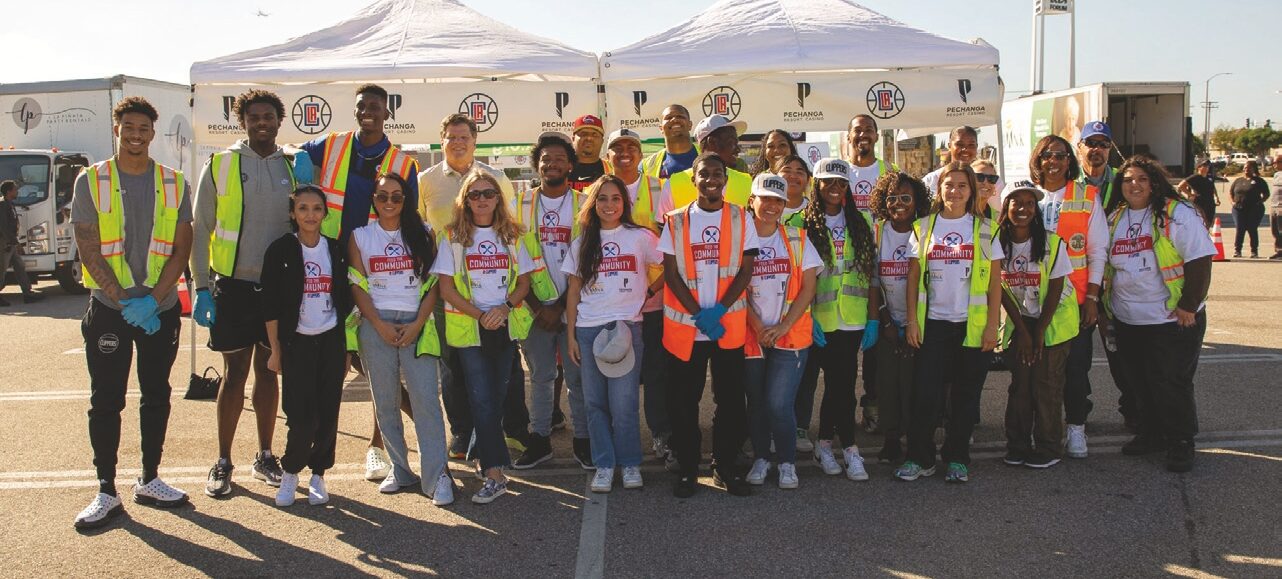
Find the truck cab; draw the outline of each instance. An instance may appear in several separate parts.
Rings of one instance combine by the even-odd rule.
[[[18,195],[14,202],[19,221],[18,235],[24,264],[29,276],[34,280],[40,277],[53,277],[68,293],[82,293],[86,291],[81,283],[81,267],[70,221],[72,195],[75,182],[81,170],[89,166],[93,160],[88,154],[79,152],[66,152],[55,149],[0,149],[0,181],[13,179],[18,185]]]

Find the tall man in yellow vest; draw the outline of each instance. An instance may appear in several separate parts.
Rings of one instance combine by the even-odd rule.
[[[517,469],[531,468],[553,457],[550,441],[558,361],[562,367],[569,400],[574,433],[573,456],[584,469],[593,469],[586,408],[581,387],[580,370],[569,354],[564,316],[567,282],[561,266],[578,227],[575,220],[581,204],[581,195],[571,188],[569,179],[576,157],[574,147],[560,135],[542,135],[530,153],[531,162],[540,179],[540,187],[521,193],[515,213],[522,228],[537,234],[522,239],[537,268],[530,275],[531,290],[525,299],[534,315],[534,325],[520,345],[530,372],[530,432],[525,450],[513,465]]]
[[[141,398],[139,413],[143,472],[133,490],[136,503],[172,508],[187,503],[188,496],[157,477],[170,411],[170,373],[177,354],[180,328],[177,281],[186,265],[192,242],[190,195],[182,173],[154,162],[149,155],[149,146],[155,135],[156,109],[141,96],[122,99],[112,110],[117,154],[82,171],[74,186],[71,219],[84,270],[83,282],[91,291],[90,303],[82,324],[90,386],[89,434],[99,486],[98,494],[74,521],[77,529],[101,526],[124,510],[115,487],[117,456],[131,363],[136,350],[138,364],[137,375]]]
[[[581,192],[602,175],[612,172],[611,167],[602,157],[602,147],[605,135],[603,121],[595,115],[582,115],[573,122],[572,144],[576,152],[576,161],[569,177],[570,187],[576,191]]]
[[[310,176],[313,166],[305,152],[288,153],[275,142],[285,113],[284,104],[276,94],[255,88],[236,97],[232,111],[247,134],[226,150],[212,155],[202,171],[196,194],[193,248],[189,265],[197,291],[192,318],[195,323],[210,329],[209,349],[223,354],[225,383],[219,390],[216,404],[218,459],[210,471],[204,493],[212,497],[226,497],[231,491],[231,449],[244,404],[244,390],[252,362],[254,373],[253,400],[258,446],[250,471],[253,477],[279,487],[282,470],[271,449],[279,399],[277,375],[266,367],[270,353],[258,301],[263,259],[268,244],[289,231],[288,198],[295,185],[294,167],[296,163]]]
[[[701,442],[699,407],[710,362],[716,408],[713,421],[714,482],[738,497],[752,493],[737,462],[738,451],[748,434],[745,386],[746,291],[759,245],[756,230],[745,208],[725,201],[727,163],[720,154],[708,151],[698,156],[691,173],[699,198],[670,212],[658,248],[664,255],[664,324],[662,341],[668,356],[669,386],[669,409],[673,423],[672,447],[679,465],[674,495],[683,499],[695,494]]]
[[[687,108],[679,104],[671,104],[664,108],[661,114],[660,128],[664,137],[664,149],[645,158],[641,165],[641,172],[649,176],[659,178],[661,185],[666,182],[670,176],[690,168],[699,153],[691,139],[692,121]]]
[[[694,134],[700,150],[705,153],[714,153],[722,159],[727,167],[724,200],[745,208],[751,192],[752,176],[734,167],[742,167],[742,163],[738,156],[739,152],[738,136],[747,130],[747,124],[742,121],[730,121],[726,116],[714,114],[700,121],[696,126]],[[672,176],[663,186],[663,192],[660,198],[660,212],[665,215],[672,210],[684,207],[696,201],[698,193],[694,184],[692,168]]]
[[[663,459],[671,458],[667,441],[671,433],[671,426],[666,406],[667,374],[662,344],[663,306],[662,301],[663,281],[660,277],[647,290],[647,300],[643,306],[643,353],[641,381],[645,388],[644,407],[646,421],[652,433],[652,447],[656,457]],[[622,128],[611,133],[607,141],[607,159],[613,169],[613,173],[626,183],[632,206],[632,215],[634,222],[659,233],[657,202],[661,187],[658,177],[640,173],[641,143],[639,134],[629,129]]]

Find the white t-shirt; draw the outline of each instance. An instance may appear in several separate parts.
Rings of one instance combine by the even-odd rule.
[[[1032,243],[1031,239],[1021,243],[1012,243],[1010,258],[1003,261],[1001,274],[1003,283],[1013,294],[1022,316],[1036,318],[1042,314],[1040,292],[1041,268],[1039,263],[1032,261],[1031,251]],[[1054,259],[1050,274],[1051,280],[1064,277],[1072,273],[1073,269],[1066,250],[1066,243],[1060,242],[1058,256],[1045,255],[1045,259]],[[1071,284],[1066,279],[1064,284]]]
[[[914,236],[910,238],[909,258],[918,259],[923,244],[928,250],[928,271],[923,273],[927,277],[928,305],[927,318],[951,322],[963,322],[967,320],[967,314],[973,259],[975,255],[974,232],[974,217],[968,214],[955,220],[938,217],[928,240],[921,240]],[[981,250],[979,259],[1000,260],[1005,257],[998,238],[994,235],[986,254]],[[928,216],[920,220],[923,233],[933,216]],[[992,271],[992,275],[1000,275],[999,271]]]
[[[627,185],[627,193],[632,204],[636,203],[639,193],[640,184],[645,175],[643,174],[638,177],[638,179],[632,183]]]
[[[1162,280],[1153,246],[1153,217],[1150,209],[1138,211],[1127,208],[1124,212],[1113,234],[1109,249],[1109,261],[1115,269],[1112,285],[1111,305],[1115,316],[1124,323],[1134,325],[1155,325],[1173,322],[1172,310],[1168,310],[1165,303],[1170,294]],[[1192,208],[1182,203],[1177,206],[1171,226],[1169,239],[1186,262],[1216,253],[1199,214]],[[1205,306],[1199,303],[1199,310]]]
[[[305,335],[318,335],[335,327],[338,322],[331,291],[332,283],[332,264],[327,242],[322,238],[316,247],[308,247],[302,243],[302,250],[304,266],[304,290],[296,332]]]
[[[844,273],[844,254],[846,234],[846,220],[844,211],[834,215],[825,215],[825,222],[829,231],[833,253],[832,257],[834,270],[837,273]]]
[[[561,264],[569,250],[573,224],[576,217],[573,210],[574,201],[571,196],[580,194],[571,190],[557,200],[540,194],[538,200],[538,232],[540,243],[549,274],[559,294],[563,294],[567,286],[565,276],[561,268]]]
[[[511,255],[491,227],[476,227],[471,245],[464,250],[464,258],[472,293],[472,303],[483,311],[487,311],[507,301]],[[453,276],[457,275],[452,245],[444,245],[439,250],[431,272],[440,275]],[[534,262],[522,244],[516,243],[518,276],[535,270]]]
[[[725,209],[709,212],[702,210],[696,203],[689,206],[690,222],[689,227],[691,246],[696,261],[697,287],[691,289],[695,290],[700,308],[706,308],[714,306],[720,297],[717,290],[717,271],[719,267],[721,226],[721,214]],[[743,251],[747,251],[760,248],[760,243],[751,219],[746,216]],[[673,239],[674,235],[670,229],[665,230],[659,241],[659,249],[663,254],[672,255],[678,259],[684,259],[682,254],[678,254],[674,248]],[[701,332],[697,332],[696,341],[709,341],[708,337]]]
[[[872,289],[881,288],[891,317],[899,325],[907,325],[907,294],[910,242],[913,235],[912,228],[903,233],[896,232],[890,222],[882,224],[883,229],[880,242],[878,267],[874,269],[874,277],[871,283]]]
[[[420,301],[419,293],[421,282],[413,269],[413,260],[408,247],[403,240],[400,229],[393,231],[385,231],[377,221],[353,230],[353,238],[362,255],[369,285],[369,294],[376,309],[394,311],[417,312]]]
[[[851,192],[857,208],[867,214],[870,210],[870,197],[872,190],[880,176],[878,168],[883,166],[889,171],[889,163],[874,161],[872,165],[865,167],[859,167],[852,162],[849,182]]]
[[[802,197],[802,202],[797,208],[791,208],[785,207],[780,218],[781,223],[786,221],[792,215],[804,211],[809,203],[809,198]]]
[[[779,227],[774,234],[766,238],[760,238],[760,252],[754,261],[753,275],[749,287],[749,303],[764,325],[768,327],[779,323],[786,313],[784,307],[789,279],[792,274],[792,268],[789,256],[786,237],[783,228]],[[807,239],[802,257],[801,268],[802,272],[823,267],[823,261],[814,247]]]
[[[1109,238],[1107,218],[1102,208],[1100,197],[1096,197],[1088,224],[1086,236],[1088,283],[1100,284],[1104,273],[1104,263],[1107,258]],[[1062,234],[1058,231],[1059,219],[1063,203],[1067,190],[1066,186],[1049,193],[1044,200],[1040,203],[1047,231],[1059,234],[1066,244],[1073,243],[1071,237]],[[1074,183],[1075,188],[1081,185]]]
[[[654,233],[644,228],[630,228],[621,226],[611,230],[601,230],[602,257],[598,272],[591,284],[582,286],[576,321],[576,327],[598,327],[613,321],[640,321],[648,285],[647,271],[650,266],[662,263],[662,254],[657,250],[658,239]],[[579,237],[572,242],[569,254],[562,264],[562,272],[566,275],[580,276],[578,267],[583,238]]]

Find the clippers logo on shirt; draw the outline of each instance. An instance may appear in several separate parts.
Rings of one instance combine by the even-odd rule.
[[[968,261],[973,260],[974,246],[970,243],[963,243],[963,235],[953,232],[946,235],[937,243],[933,245],[928,255],[929,261],[943,261],[948,264],[956,264],[963,260]]]
[[[371,273],[387,273],[403,271],[411,271],[413,267],[413,261],[405,247],[398,243],[389,243],[384,247],[383,255],[374,255],[369,258],[369,262]]]
[[[1041,278],[1040,268],[1035,266],[1030,269],[1030,264],[1028,259],[1025,255],[1020,255],[1011,260],[1009,270],[1002,270],[1002,280],[1008,287],[1015,288],[1036,288],[1040,286]]]
[[[708,226],[700,233],[699,238],[692,243],[692,254],[695,261],[719,262],[720,234],[719,226]]]
[[[906,279],[908,275],[909,265],[908,250],[907,246],[901,244],[894,249],[889,260],[884,259],[880,261],[879,268],[879,275],[884,278]]]
[[[1141,223],[1130,224],[1126,232],[1126,237],[1115,241],[1113,245],[1111,254],[1116,256],[1121,255],[1130,255],[1153,250],[1153,243],[1151,235],[1141,235],[1143,228]]]
[[[505,270],[509,268],[509,256],[505,251],[500,253],[498,245],[490,241],[483,241],[477,244],[477,253],[467,253],[466,258],[467,267],[470,271],[485,270]]]
[[[602,254],[601,261],[598,271],[598,275],[604,275],[608,277],[618,276],[618,272],[632,272],[637,271],[637,259],[635,255],[628,254],[624,254],[621,248],[617,243],[612,242],[608,242],[602,245]]]
[[[834,261],[839,262],[844,260],[844,254],[846,234],[846,228],[843,226],[839,227],[829,227],[832,242],[834,249]]]
[[[865,180],[860,180],[855,183],[852,190],[852,194],[856,207],[862,211],[868,211],[870,204],[870,197],[873,186],[872,182]]]
[[[549,211],[543,214],[542,221],[539,228],[540,235],[540,239],[543,244],[569,244],[571,236],[571,227],[560,224],[560,217],[558,213]]]
[[[762,247],[759,251],[759,255],[754,259],[753,276],[762,277],[765,279],[773,279],[775,275],[787,275],[790,271],[790,262],[786,254],[781,255],[772,247]]]

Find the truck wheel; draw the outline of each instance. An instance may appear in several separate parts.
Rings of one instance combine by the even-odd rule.
[[[79,295],[88,293],[88,289],[85,288],[82,283],[82,269],[80,261],[77,257],[73,262],[64,262],[55,269],[54,276],[63,290],[68,294]]]

